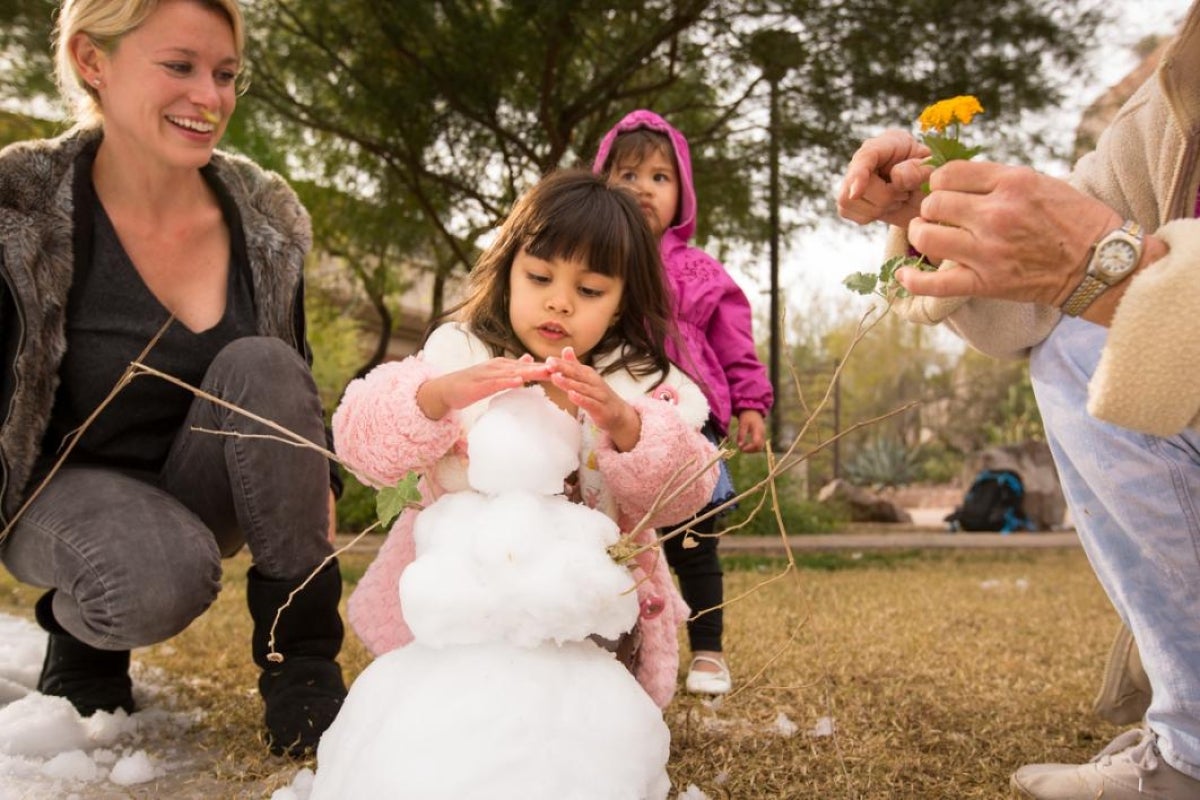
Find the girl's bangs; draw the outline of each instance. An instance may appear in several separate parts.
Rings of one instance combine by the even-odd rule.
[[[624,279],[632,245],[629,233],[630,221],[613,191],[598,184],[592,191],[552,199],[563,201],[548,203],[521,238],[526,252],[537,258],[545,260],[559,259],[584,262],[592,272]]]

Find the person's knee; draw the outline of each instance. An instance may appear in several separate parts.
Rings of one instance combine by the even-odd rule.
[[[321,410],[316,386],[308,366],[299,353],[281,340],[270,337],[244,337],[225,346],[211,362],[205,381],[206,387],[243,409],[260,413],[294,430],[298,427],[321,427]]]
[[[237,375],[252,375],[258,381],[268,384],[281,380],[288,381],[308,373],[307,366],[296,350],[281,340],[273,337],[256,336],[237,339],[225,346],[214,358],[210,366],[210,372]]]
[[[93,580],[91,590],[81,582],[72,596],[78,622],[85,630],[80,637],[94,646],[110,649],[129,649],[152,645],[166,640],[182,632],[214,602],[220,590],[220,561],[213,564],[190,564],[191,568],[173,570],[169,576],[162,573],[145,575],[136,581]]]

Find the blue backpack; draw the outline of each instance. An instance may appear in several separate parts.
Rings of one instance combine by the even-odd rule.
[[[1033,530],[1033,525],[1023,512],[1023,484],[1019,475],[1011,470],[985,470],[978,473],[964,496],[962,504],[944,519],[952,529],[972,532],[985,531],[1008,533],[1018,530]]]

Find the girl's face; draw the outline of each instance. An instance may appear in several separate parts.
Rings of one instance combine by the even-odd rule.
[[[514,332],[529,353],[540,361],[561,355],[563,348],[571,346],[581,360],[601,341],[607,330],[619,317],[623,288],[623,279],[591,271],[583,261],[558,259],[545,260],[533,257],[523,247],[514,258],[509,280],[509,318]]]
[[[679,181],[674,159],[657,149],[649,151],[638,164],[619,163],[611,170],[609,182],[631,190],[636,198],[654,234],[660,237],[673,221],[678,210],[679,200]]]
[[[221,13],[190,0],[167,0],[140,26],[123,37],[111,53],[105,53],[84,43],[79,46],[84,79],[98,80],[106,143],[118,144],[124,149],[136,149],[141,158],[162,166],[198,168],[208,163],[236,105],[236,82],[239,66],[232,26]]]

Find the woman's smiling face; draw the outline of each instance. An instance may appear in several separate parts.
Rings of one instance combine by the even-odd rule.
[[[169,167],[200,167],[208,162],[236,105],[239,64],[232,25],[223,13],[190,0],[166,0],[141,25],[123,37],[110,53],[97,53],[95,67],[106,139],[136,148],[148,160]]]

